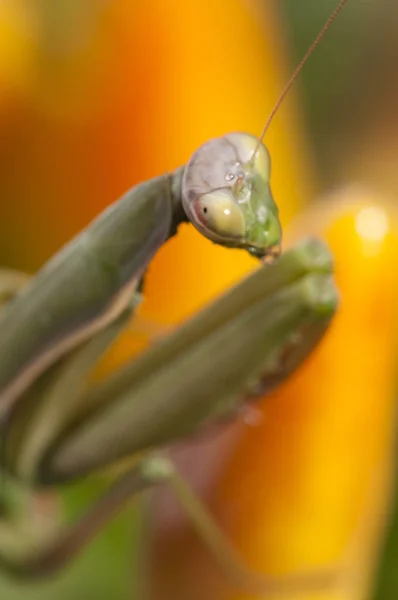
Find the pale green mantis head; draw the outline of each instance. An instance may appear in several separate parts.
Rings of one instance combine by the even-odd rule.
[[[201,233],[214,242],[225,246],[244,248],[254,255],[262,258],[270,259],[279,255],[281,250],[282,229],[280,224],[278,208],[272,196],[270,185],[270,158],[267,148],[254,136],[242,133],[233,133],[209,141],[198,149],[187,164],[183,177],[182,192],[183,206],[189,219]]]

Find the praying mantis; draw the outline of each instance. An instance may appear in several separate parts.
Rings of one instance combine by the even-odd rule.
[[[100,215],[29,280],[20,274],[3,270],[0,280],[0,419],[0,466],[6,473],[33,488],[65,484],[104,469],[131,455],[138,458],[79,521],[49,540],[38,540],[34,548],[7,527],[6,513],[0,528],[0,566],[21,577],[42,577],[54,573],[76,555],[92,537],[131,496],[164,482],[169,482],[221,566],[242,586],[263,595],[272,590],[323,585],[331,572],[302,573],[280,581],[250,573],[242,567],[210,516],[161,451],[172,443],[218,421],[233,418],[244,403],[255,401],[282,381],[303,362],[326,332],[337,308],[338,296],[333,279],[333,261],[328,249],[317,239],[309,239],[281,254],[282,231],[270,184],[270,156],[262,140],[282,101],[306,61],[348,0],[341,1],[286,85],[259,137],[235,132],[209,141],[197,150],[185,166],[135,186]],[[247,251],[263,262],[253,273],[205,309],[103,381],[87,387],[87,375],[131,319],[145,289],[145,272],[156,252],[187,222],[216,244]],[[5,483],[0,493],[6,503],[7,489]]]

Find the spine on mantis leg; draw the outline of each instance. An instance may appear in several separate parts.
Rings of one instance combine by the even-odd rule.
[[[55,361],[117,318],[128,305],[151,259],[163,243],[174,234],[179,223],[185,219],[181,206],[181,183],[183,168],[179,168],[171,175],[160,176],[135,186],[108,208],[46,264],[28,286],[0,314],[0,424],[17,398]]]

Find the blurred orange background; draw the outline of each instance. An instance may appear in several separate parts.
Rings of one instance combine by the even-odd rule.
[[[296,218],[298,236],[310,230],[326,238],[335,252],[342,295],[342,312],[324,345],[299,374],[266,402],[264,423],[253,429],[240,422],[236,445],[207,497],[227,532],[251,565],[270,572],[287,573],[302,565],[335,558],[349,540],[376,467],[390,451],[390,425],[393,415],[396,282],[391,274],[397,259],[397,227],[394,202],[398,187],[393,166],[396,156],[395,107],[390,98],[385,114],[379,96],[372,112],[367,93],[371,84],[358,53],[375,45],[369,33],[353,39],[348,26],[368,23],[377,13],[379,30],[396,13],[384,0],[378,7],[348,7],[307,70],[308,86],[297,84],[274,121],[266,140],[272,156],[272,186],[285,228]],[[0,7],[0,263],[33,272],[62,245],[133,184],[180,166],[207,139],[235,130],[259,134],[277,96],[290,75],[301,40],[294,46],[288,25],[305,35],[307,48],[336,2],[304,2],[299,16],[292,4],[257,0],[150,0],[143,2],[96,0],[4,0]],[[142,313],[159,324],[175,325],[257,265],[242,252],[222,249],[205,240],[192,227],[182,226],[180,233],[159,252],[149,270]],[[165,571],[173,600],[191,588],[200,590],[198,549],[191,533],[180,550],[178,528],[159,541],[156,569]],[[355,224],[364,204],[383,208],[387,226],[370,255]],[[102,364],[103,373],[133,355],[137,346],[130,329]],[[333,186],[342,211],[321,222],[325,211],[306,211],[318,196]],[[383,99],[395,94],[384,84],[395,65],[390,34],[389,61],[373,54],[374,66],[385,63]],[[173,577],[173,566],[163,559],[167,553],[180,568],[185,556],[186,582]],[[329,71],[334,84],[325,81],[330,96],[321,104],[322,75]],[[231,498],[240,494],[240,519],[229,515]],[[362,587],[332,596],[346,600],[361,598]],[[356,75],[355,84],[346,77],[344,48]],[[304,111],[315,97],[322,108],[315,115]],[[197,598],[217,598],[211,586]],[[340,190],[339,186],[351,181],[365,186]],[[372,144],[375,130],[384,132],[377,137],[377,157]],[[380,498],[377,511],[386,507]],[[337,63],[345,76],[339,79]]]

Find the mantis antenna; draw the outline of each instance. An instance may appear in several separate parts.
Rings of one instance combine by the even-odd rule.
[[[338,5],[330,15],[328,19],[308,50],[299,63],[286,84],[279,96],[265,124],[256,147],[253,154],[253,161],[257,153],[272,122],[274,117],[282,103],[299,74],[310,57],[326,33],[337,18],[344,7],[347,4],[348,0],[341,0]]]

